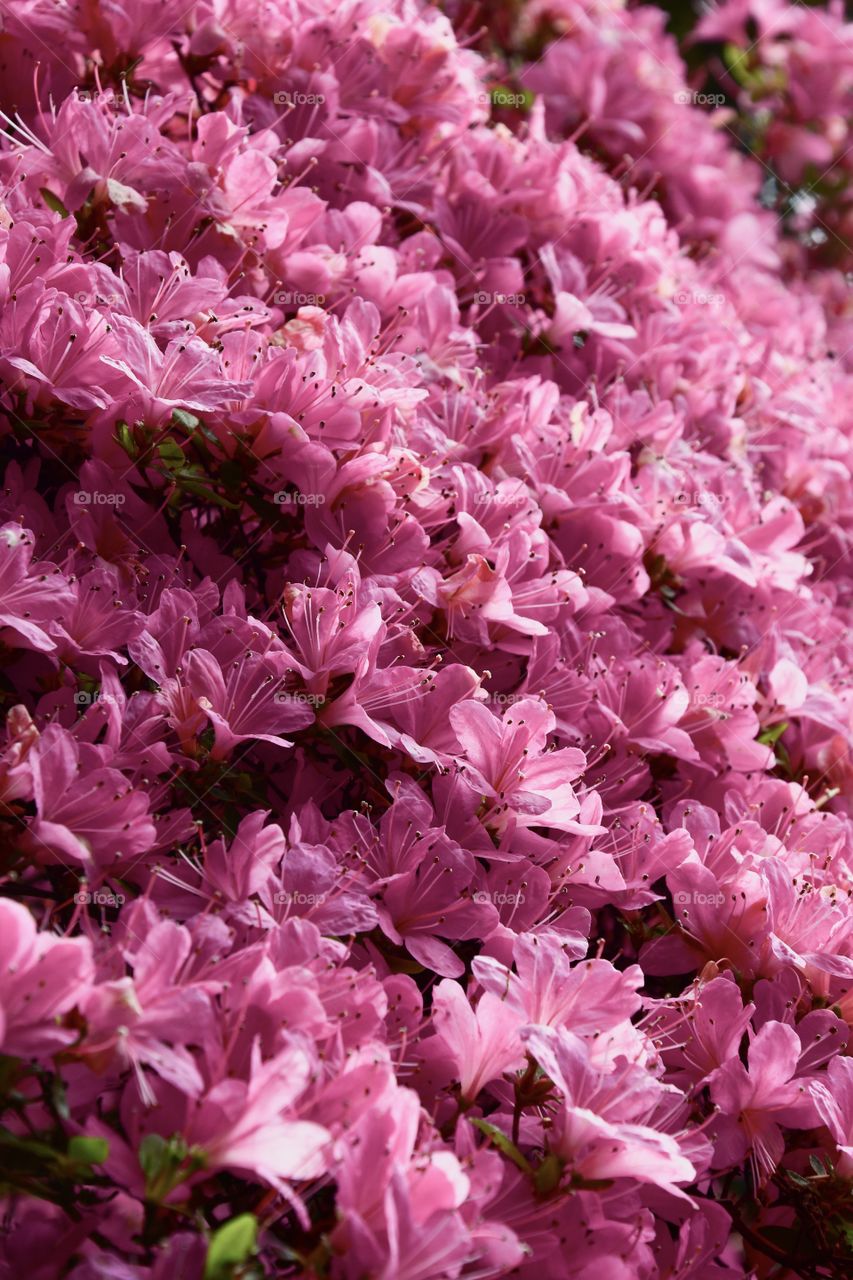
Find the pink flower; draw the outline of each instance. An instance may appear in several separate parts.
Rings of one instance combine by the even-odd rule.
[[[188,1141],[202,1149],[208,1167],[241,1170],[268,1182],[291,1201],[290,1185],[296,1181],[305,1181],[323,1173],[327,1164],[325,1151],[330,1140],[329,1131],[316,1123],[298,1118],[293,1108],[308,1083],[312,1064],[304,1050],[294,1045],[264,1063],[254,1059],[250,1081],[224,1080],[206,1092],[192,1115],[186,1134]]]
[[[93,984],[83,1007],[89,1028],[82,1050],[94,1065],[116,1058],[121,1065],[133,1069],[141,1098],[150,1106],[156,1099],[143,1068],[148,1068],[193,1099],[203,1094],[204,1082],[189,1042],[211,1051],[214,1041],[210,997],[202,987],[186,981],[186,968],[192,941],[187,929],[163,920],[150,929],[142,911],[129,908],[127,958],[133,969],[133,977],[122,977]]]
[[[549,827],[564,831],[579,830],[576,820],[581,806],[570,783],[581,775],[586,765],[583,753],[571,747],[548,752],[545,740],[556,724],[553,714],[540,700],[525,697],[507,708],[500,719],[481,703],[469,700],[451,709],[450,719],[463,751],[462,772],[468,786],[482,795],[487,805],[488,822],[499,832],[508,826]]]
[[[32,848],[36,859],[80,865],[95,884],[107,873],[122,869],[153,846],[156,832],[150,813],[147,793],[132,787],[118,770],[101,764],[99,749],[84,744],[79,746],[72,736],[58,726],[49,726],[29,755],[37,815],[31,827]]]
[[[0,1250],[1,1279],[143,1280],[244,1271],[324,1274],[331,1280],[713,1280],[774,1270],[780,1239],[796,1258],[818,1201],[853,1170],[847,1023],[853,1024],[853,686],[851,241],[851,28],[840,5],[724,0],[686,34],[653,2],[554,0],[485,6],[473,26],[467,3],[205,0],[71,5],[5,0],[0,45],[6,111],[0,154],[0,433],[8,460],[0,487],[0,925],[0,1088],[11,1191]],[[806,1241],[816,1274],[839,1270],[826,1231]]]
[[[433,995],[434,1021],[438,1038],[445,1047],[454,1064],[463,1098],[473,1101],[484,1086],[501,1077],[506,1072],[523,1066],[524,1056],[519,1036],[520,1019],[507,1004],[488,992],[481,996],[475,1011],[458,982],[447,979],[438,984]]]
[[[299,702],[284,691],[284,663],[250,653],[227,663],[224,670],[212,653],[200,648],[192,651],[185,661],[186,688],[192,695],[196,706],[213,725],[215,740],[212,755],[218,759],[226,758],[240,742],[257,739],[285,747],[292,746],[292,742],[280,736],[282,731],[305,727],[313,721],[313,713],[309,705]]]
[[[107,408],[110,396],[103,383],[113,380],[105,377],[102,362],[110,358],[102,353],[113,348],[109,327],[99,312],[86,310],[80,302],[53,290],[46,291],[34,284],[25,288],[14,310],[27,310],[25,354],[18,354],[23,318],[19,313],[17,325],[12,322],[11,308],[0,324],[0,361],[19,375],[14,381],[26,386],[37,402],[42,402],[52,396],[75,409]]]
[[[793,1029],[777,1021],[764,1024],[749,1046],[747,1068],[736,1058],[732,1058],[714,1071],[709,1080],[711,1097],[723,1114],[718,1126],[715,1147],[715,1161],[718,1167],[731,1167],[748,1155],[757,1181],[760,1185],[771,1175],[784,1151],[784,1141],[780,1125],[796,1128],[811,1128],[816,1118],[810,1078],[797,1076],[797,1066],[802,1049],[800,1041]]]
[[[215,409],[231,399],[247,396],[253,390],[249,382],[230,381],[225,378],[219,355],[196,336],[173,337],[161,352],[150,333],[134,320],[116,315],[111,323],[123,357],[101,356],[103,363],[117,370],[137,389],[126,393],[128,413],[145,417],[155,423],[164,420],[176,408],[200,411]]]
[[[825,1077],[813,1079],[810,1086],[812,1099],[820,1119],[827,1127],[838,1145],[840,1156],[837,1167],[839,1173],[845,1177],[853,1177],[853,1059],[846,1057],[835,1057],[829,1062]]]
[[[609,1078],[592,1067],[586,1045],[568,1030],[530,1028],[523,1035],[529,1051],[563,1095],[549,1139],[550,1149],[580,1177],[589,1180],[628,1178],[658,1186],[673,1195],[682,1195],[677,1184],[692,1182],[695,1170],[672,1137],[641,1121],[651,1111],[661,1088],[641,1067],[630,1074],[615,1073]]]
[[[55,565],[32,563],[33,537],[28,531],[13,523],[0,526],[0,631],[9,643],[46,652],[56,649],[56,641],[52,634],[55,623],[61,623],[67,611],[70,615],[74,602],[74,592]]]
[[[641,971],[635,967],[619,973],[608,961],[594,960],[578,963],[586,950],[585,944],[580,954],[564,947],[557,936],[520,935],[516,942],[513,954],[517,973],[513,974],[489,957],[477,958],[473,963],[474,974],[487,991],[503,998],[521,1022],[552,1027],[566,1026],[582,1038],[598,1037],[636,1013],[642,1003],[636,991],[642,980]]]
[[[90,943],[84,938],[61,938],[51,933],[38,931],[31,913],[23,905],[0,899],[0,1046],[5,1055],[44,1058],[73,1043],[79,1034],[72,1026],[62,1026],[63,1017],[84,1002],[94,978],[94,968]]]

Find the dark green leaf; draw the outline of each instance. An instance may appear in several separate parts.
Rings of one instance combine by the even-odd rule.
[[[186,462],[186,458],[182,449],[176,440],[169,439],[165,439],[158,447],[159,456],[170,469],[176,467],[182,467]]]

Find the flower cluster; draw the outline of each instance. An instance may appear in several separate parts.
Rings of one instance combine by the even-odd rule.
[[[137,0],[136,5],[10,0],[3,13],[0,161],[0,724],[0,1198],[0,1280],[263,1280],[709,1280],[845,1276],[853,1270],[853,911],[853,442],[853,371],[843,218],[833,221],[834,264],[815,261],[813,231],[762,206],[762,163],[742,147],[753,111],[775,110],[761,137],[791,184],[811,181],[811,164],[850,165],[837,115],[851,67],[841,12],[726,0],[680,49],[659,9],[604,0],[535,0],[520,13],[496,5],[484,31],[466,7],[409,0]],[[727,109],[685,69],[697,49],[753,42],[748,73]],[[826,31],[842,33],[831,82],[821,81]]]

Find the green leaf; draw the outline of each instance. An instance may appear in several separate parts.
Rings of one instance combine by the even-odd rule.
[[[131,428],[127,422],[121,420],[117,423],[116,430],[116,440],[122,449],[127,453],[129,457],[135,459],[138,455],[138,449]]]
[[[523,1172],[529,1175],[532,1171],[532,1167],[529,1162],[514,1143],[499,1129],[481,1118],[473,1118],[471,1124],[486,1136],[497,1149],[509,1159]]]
[[[199,479],[196,475],[180,473],[176,476],[180,489],[201,498],[205,501],[229,510],[235,511],[240,509],[240,504],[227,499],[209,487],[209,483]]]
[[[189,432],[193,431],[200,426],[200,419],[190,412],[183,409],[174,409],[172,416],[172,420],[175,425],[180,427]]]
[[[775,750],[775,759],[777,767],[785,770],[790,778],[793,778],[793,771],[791,759],[783,743],[778,741]]]
[[[750,69],[749,49],[744,49],[733,43],[725,43],[722,51],[723,59],[727,71],[742,86],[749,88],[753,85],[756,79],[755,73]]]
[[[774,745],[788,727],[789,721],[782,721],[770,726],[758,735],[757,741],[762,744],[767,745]]]
[[[163,1169],[169,1144],[159,1134],[148,1134],[141,1140],[139,1147],[139,1162],[143,1172],[150,1181]]]
[[[63,218],[69,217],[69,211],[64,205],[61,199],[45,187],[40,189],[40,193],[44,201],[48,208],[57,213]]]
[[[231,1220],[217,1230],[211,1238],[206,1258],[204,1272],[204,1280],[228,1280],[234,1268],[245,1262],[255,1250],[258,1226],[257,1220],[253,1214],[245,1213]]]
[[[552,1153],[545,1157],[536,1170],[534,1176],[534,1185],[537,1192],[541,1195],[547,1195],[558,1187],[562,1178],[564,1165],[560,1157]]]
[[[76,1163],[87,1164],[102,1164],[109,1156],[109,1144],[106,1139],[97,1137],[88,1137],[80,1135],[71,1138],[68,1147],[68,1157]]]
[[[202,1149],[196,1146],[188,1147],[182,1134],[176,1134],[167,1140],[157,1134],[149,1134],[143,1139],[139,1148],[139,1162],[145,1177],[145,1195],[147,1200],[160,1203],[177,1187],[204,1165],[205,1155]]]
[[[185,466],[186,458],[182,449],[176,441],[171,439],[167,439],[158,446],[158,452],[160,457],[167,467],[172,468]]]

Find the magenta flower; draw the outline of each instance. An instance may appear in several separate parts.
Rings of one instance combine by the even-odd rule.
[[[837,1168],[842,1175],[849,1178],[853,1172],[853,1072],[851,1059],[846,1057],[832,1058],[828,1066],[825,1079],[814,1080],[811,1084],[811,1093],[819,1118],[827,1127],[838,1146],[840,1157]]]
[[[0,925],[0,1135],[4,1156],[0,1280],[225,1280],[226,1273],[334,1280],[683,1280],[853,1274],[840,1207],[853,1164],[849,1045],[853,1023],[853,451],[852,26],[839,1],[723,0],[702,16],[649,0],[530,0],[523,5],[202,0],[71,5],[5,0],[0,45],[4,126],[0,144]]]
[[[328,1131],[315,1123],[298,1118],[292,1108],[309,1080],[310,1062],[302,1050],[295,1046],[263,1064],[255,1061],[250,1081],[224,1080],[206,1092],[190,1122],[186,1136],[191,1143],[201,1148],[207,1166],[241,1170],[267,1181],[289,1199],[291,1181],[314,1178],[326,1168],[325,1150],[330,1140]]]
[[[642,1068],[606,1076],[591,1065],[586,1046],[568,1030],[532,1029],[525,1033],[526,1046],[563,1096],[549,1144],[554,1153],[580,1177],[590,1180],[629,1178],[655,1185],[679,1197],[678,1183],[691,1183],[695,1170],[672,1137],[641,1121],[652,1114],[655,1097],[662,1089]]]
[[[51,633],[56,623],[61,623],[66,613],[70,614],[74,604],[74,592],[55,565],[32,563],[33,537],[28,531],[14,524],[7,524],[0,528],[0,630],[10,644],[45,651],[55,650],[56,642]]]
[[[64,1016],[81,1003],[91,984],[94,972],[91,946],[85,938],[63,939],[51,933],[38,931],[32,916],[24,906],[9,901],[0,901],[0,1040],[3,1053],[7,1055],[44,1058],[73,1043],[78,1036],[74,1026],[63,1025]]]
[[[68,732],[55,725],[45,730],[29,755],[37,817],[31,827],[33,855],[39,859],[79,866],[97,883],[105,874],[118,872],[154,845],[156,832],[150,813],[147,793],[132,787],[118,770],[102,764],[99,749],[85,744],[79,745]]]
[[[810,1078],[796,1075],[802,1045],[793,1028],[771,1021],[763,1026],[748,1048],[748,1068],[735,1058],[728,1060],[712,1074],[709,1084],[712,1098],[722,1112],[715,1143],[715,1161],[719,1167],[730,1166],[748,1155],[757,1181],[761,1184],[772,1174],[784,1150],[781,1124],[795,1128],[811,1128],[817,1119]]]
[[[473,1101],[484,1086],[523,1064],[524,1056],[519,1034],[520,1021],[517,1014],[497,997],[487,992],[480,999],[473,1010],[461,986],[450,980],[445,980],[436,987],[434,998],[436,1035],[453,1063],[463,1098]]]
[[[116,315],[110,323],[123,356],[102,355],[102,362],[121,373],[136,390],[126,392],[127,412],[139,416],[149,416],[154,423],[163,420],[176,408],[197,411],[217,409],[230,399],[241,398],[251,393],[251,383],[230,381],[225,377],[219,355],[195,335],[172,338],[161,351],[151,334],[136,321]]]
[[[509,825],[525,827],[542,826],[564,831],[579,830],[577,819],[581,805],[570,783],[582,775],[586,760],[582,752],[570,747],[548,752],[546,748],[547,737],[555,725],[555,717],[542,701],[525,697],[514,704],[499,718],[481,703],[469,700],[451,709],[450,719],[461,746],[463,777],[472,789],[481,794],[486,803],[487,820],[499,832]]]

